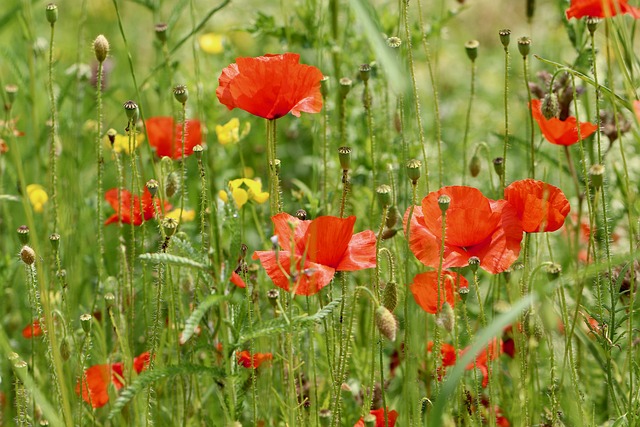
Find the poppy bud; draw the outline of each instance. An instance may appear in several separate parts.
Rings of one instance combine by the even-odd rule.
[[[377,422],[376,416],[370,413],[368,414],[367,414],[363,417],[364,425],[366,427],[375,427],[376,425],[376,420]]]
[[[158,182],[154,179],[150,179],[146,184],[146,187],[153,198],[156,194],[159,186]]]
[[[195,153],[197,159],[199,160],[202,158],[202,154],[204,150],[203,146],[199,144],[195,146],[194,146],[192,151]]]
[[[124,103],[123,106],[125,110],[127,116],[130,122],[134,122],[137,120],[138,114],[138,106],[134,101],[130,100]]]
[[[389,208],[386,219],[385,225],[390,229],[394,227],[398,221],[398,220],[401,216],[401,214],[397,206],[393,206]]]
[[[332,411],[329,409],[322,409],[319,412],[320,427],[328,427],[331,425],[332,415]]]
[[[473,273],[476,273],[480,264],[480,260],[478,257],[474,256],[473,256],[469,258],[468,263],[468,264],[470,268]]]
[[[387,308],[390,312],[394,311],[397,305],[397,285],[395,281],[391,281],[386,284],[383,293],[382,298],[382,302],[383,306]]]
[[[114,129],[112,128],[108,130],[106,134],[112,147],[113,147],[114,143],[115,143],[115,139],[117,135],[117,131]]]
[[[477,177],[479,174],[481,170],[481,163],[480,158],[476,155],[478,154],[474,154],[470,160],[469,165],[469,171],[472,177]]]
[[[47,3],[45,14],[46,12],[46,18],[48,22],[52,25],[57,21],[58,15],[58,10],[57,5],[53,3],[49,3],[48,5]]]
[[[593,164],[589,169],[589,175],[592,185],[596,190],[602,187],[605,168],[603,165],[597,164]]]
[[[29,265],[33,265],[36,259],[36,255],[34,250],[29,246],[28,245],[24,245],[21,250],[20,255],[21,259],[25,264]]]
[[[367,82],[369,80],[371,68],[369,64],[362,64],[359,68],[360,77],[363,82]]]
[[[340,97],[345,98],[351,89],[352,85],[352,80],[346,77],[344,77],[339,80],[340,88]]]
[[[466,41],[465,46],[466,52],[468,57],[471,61],[475,61],[477,57],[478,53],[479,42],[476,40],[471,40],[467,42]]]
[[[298,219],[303,221],[307,219],[307,212],[303,209],[299,209],[295,214]]]
[[[587,17],[586,22],[588,30],[592,36],[594,34],[600,22],[600,19],[596,17]]]
[[[170,237],[174,235],[177,229],[179,224],[177,220],[173,218],[169,217],[167,217],[162,220],[161,224],[163,229],[166,236]]]
[[[398,37],[389,37],[387,40],[387,45],[392,48],[395,49],[399,48],[401,46],[402,42],[402,40]]]
[[[421,171],[422,163],[420,160],[415,159],[411,159],[406,163],[407,170],[407,174],[413,185],[416,185],[421,175]]]
[[[71,345],[68,337],[64,337],[61,341],[59,349],[60,349],[60,354],[63,360],[66,361],[70,358],[71,354]]]
[[[17,230],[18,237],[21,243],[21,244],[26,245],[28,244],[30,232],[29,228],[25,225],[21,225]]]
[[[267,297],[269,301],[269,302],[275,309],[277,306],[277,302],[279,298],[279,290],[277,289],[272,289],[267,292]]]
[[[7,99],[7,100],[9,107],[12,106],[13,102],[15,101],[15,97],[18,90],[18,86],[11,84],[5,86],[5,92]]]
[[[177,173],[171,171],[167,177],[167,182],[165,190],[166,196],[168,198],[170,198],[177,193],[180,188],[181,182],[180,184],[180,179]]]
[[[185,85],[178,85],[173,89],[173,93],[176,100],[182,104],[184,104],[187,102],[189,95],[187,88]]]
[[[521,37],[517,39],[518,47],[520,53],[523,57],[524,58],[528,56],[530,52],[531,40],[529,37]]]
[[[92,319],[93,318],[92,314],[86,313],[80,316],[81,325],[84,332],[88,334],[89,333],[91,329]]]
[[[449,303],[445,301],[443,305],[441,310],[438,312],[436,320],[437,324],[439,325],[449,332],[452,331],[455,324],[455,315],[453,309]]]
[[[323,77],[320,81],[321,85],[320,88],[322,97],[326,99],[327,96],[329,92],[329,87],[328,89],[330,77],[328,76],[323,76]]]
[[[387,240],[392,238],[397,234],[398,230],[393,228],[388,228],[384,230],[382,234],[382,240]]]
[[[49,238],[50,242],[55,253],[56,252],[57,252],[59,248],[60,239],[60,235],[56,233],[54,233],[49,236]]]
[[[105,36],[101,34],[97,36],[93,43],[93,47],[95,56],[99,63],[101,63],[105,61],[110,50],[110,46],[108,41]]]
[[[560,109],[558,98],[556,94],[552,92],[553,93],[546,94],[543,100],[540,108],[543,115],[547,120],[558,117]]]
[[[445,194],[439,196],[437,201],[441,211],[443,215],[445,214],[448,209],[451,202],[451,197]]]
[[[338,148],[339,159],[342,170],[349,170],[350,168],[351,154],[352,151],[350,147],[345,146]]]
[[[155,25],[155,33],[157,38],[160,42],[164,44],[166,42],[167,38],[167,33],[168,25],[165,23],[160,23]]]
[[[555,263],[546,266],[547,279],[548,277],[549,281],[553,281],[557,279],[561,273],[562,272],[562,268],[559,264]]]
[[[499,34],[500,40],[505,50],[508,48],[510,41],[511,30],[509,29],[501,29],[503,30],[499,30]]]
[[[378,329],[382,335],[391,341],[395,341],[397,329],[397,325],[395,317],[386,307],[381,305],[377,308],[375,313],[376,323]]]
[[[384,184],[377,187],[376,192],[380,205],[384,208],[390,206],[392,202],[391,194],[392,190],[389,185]]]
[[[528,21],[531,21],[532,17],[533,18],[535,10],[535,0],[527,0],[526,3],[526,14]]]
[[[494,169],[497,175],[502,176],[503,172],[504,159],[502,157],[498,157],[493,160]]]

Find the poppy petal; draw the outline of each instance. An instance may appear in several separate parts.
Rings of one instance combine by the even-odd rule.
[[[376,237],[372,230],[367,230],[356,234],[352,237],[344,254],[342,259],[336,269],[338,271],[353,271],[371,268],[375,268],[377,263],[376,254]]]
[[[526,232],[550,232],[555,231],[561,228],[570,210],[570,205],[565,195],[559,188],[541,181],[530,179],[526,179],[514,182],[505,189],[505,199],[515,208],[522,223],[523,230]]]
[[[440,295],[440,307],[438,307],[438,271],[428,271],[430,272],[421,273],[415,276],[410,286],[411,291],[417,304],[428,313],[436,314],[447,301],[452,308],[455,304],[456,295],[457,291],[456,287],[464,288],[468,288],[468,282],[466,278],[454,272],[446,271],[442,271],[443,280]]]

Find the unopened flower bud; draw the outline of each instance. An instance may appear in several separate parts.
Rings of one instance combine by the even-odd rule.
[[[184,104],[187,102],[189,95],[187,88],[185,85],[178,85],[173,89],[173,93],[176,100],[182,104]]]
[[[479,258],[477,256],[473,256],[469,258],[468,263],[468,264],[470,268],[473,273],[476,273],[481,262]]]
[[[29,229],[26,225],[21,225],[17,230],[18,237],[22,245],[27,245],[29,241],[30,230]]]
[[[375,314],[376,324],[378,329],[382,335],[391,341],[395,341],[397,329],[397,325],[395,317],[385,306],[381,305],[376,310]]]
[[[469,171],[471,176],[476,178],[479,174],[481,170],[481,163],[480,159],[477,154],[474,154],[470,160],[469,165]]]
[[[455,315],[453,309],[449,303],[445,301],[441,310],[437,314],[436,323],[449,332],[451,332],[455,325]]]
[[[80,315],[80,319],[82,328],[85,333],[89,333],[91,329],[92,319],[93,318],[92,314],[87,313]]]
[[[342,170],[350,170],[351,154],[352,151],[350,147],[345,146],[338,148],[339,159]]]
[[[503,30],[499,30],[499,34],[500,40],[505,50],[507,49],[510,43],[510,39],[511,31],[510,29],[501,29]]]
[[[159,187],[159,183],[155,179],[151,179],[146,183],[146,187],[153,198],[156,194]]]
[[[101,63],[105,61],[108,55],[110,48],[109,42],[103,34],[97,36],[93,43],[93,47],[95,56],[99,63]]]
[[[476,40],[471,40],[465,43],[465,49],[468,57],[471,61],[475,61],[477,57],[478,53],[479,42]]]
[[[160,23],[155,25],[155,33],[157,38],[161,43],[165,43],[167,39],[167,33],[168,25],[165,23]]]
[[[543,99],[541,106],[541,112],[546,119],[548,120],[552,118],[557,118],[560,111],[560,107],[557,95],[553,92],[546,95]]]
[[[592,185],[596,190],[602,187],[605,170],[605,166],[598,164],[593,164],[589,169],[589,174],[590,180]]]
[[[167,181],[165,191],[167,198],[170,198],[177,193],[180,188],[181,184],[180,179],[177,173],[172,172],[167,175]]]
[[[24,245],[21,250],[20,255],[21,259],[24,263],[28,265],[32,265],[35,263],[36,257],[35,251],[29,246],[28,245]]]
[[[528,21],[530,22],[534,15],[535,11],[535,0],[526,0],[526,16]]]
[[[377,187],[376,192],[378,201],[383,208],[390,206],[392,202],[392,188],[388,185],[384,184]]]
[[[138,106],[134,101],[130,100],[124,103],[123,106],[125,110],[127,116],[130,121],[130,122],[134,122],[137,120],[138,114]]]
[[[443,215],[445,214],[449,207],[451,202],[451,197],[445,194],[439,196],[437,201],[441,211]]]
[[[562,266],[556,263],[552,263],[546,267],[547,279],[548,277],[549,281],[553,281],[557,279],[560,275],[562,271]]]
[[[397,206],[393,206],[388,209],[387,216],[385,222],[386,227],[390,228],[389,229],[393,228],[401,217],[401,214]]]
[[[518,47],[520,53],[523,57],[524,58],[528,56],[530,52],[531,41],[530,37],[521,37],[517,39]]]
[[[497,175],[502,176],[504,168],[504,159],[501,157],[496,157],[493,161],[494,169]]]
[[[420,178],[421,174],[422,161],[416,159],[412,159],[407,162],[406,166],[407,170],[407,175],[412,182],[413,185],[417,184],[417,182]]]
[[[46,12],[46,18],[48,22],[52,25],[57,21],[58,15],[58,10],[57,5],[53,3],[49,3],[48,5],[47,3],[45,14]]]
[[[345,98],[350,91],[352,86],[352,80],[346,77],[344,77],[339,80],[340,88],[340,97]]]
[[[382,298],[382,302],[383,306],[387,308],[390,312],[394,311],[397,305],[397,299],[398,301],[397,292],[397,285],[395,281],[391,281],[386,284],[383,293]]]
[[[60,349],[60,354],[63,360],[66,361],[70,358],[71,354],[71,345],[68,337],[64,337],[61,341],[59,349]]]

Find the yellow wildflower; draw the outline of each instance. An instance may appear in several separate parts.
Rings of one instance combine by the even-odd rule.
[[[190,222],[194,220],[195,218],[195,211],[191,209],[184,209],[186,210],[182,210],[182,221],[185,222]],[[166,212],[165,218],[171,218],[177,220],[175,221],[179,221],[181,212],[181,208],[177,208],[167,213]]]
[[[38,184],[31,184],[26,186],[27,195],[31,204],[33,208],[36,213],[40,213],[44,211],[44,206],[48,200],[48,196],[46,192],[42,186]]]
[[[211,54],[218,54],[224,52],[224,47],[225,37],[220,34],[211,32],[199,36],[198,41],[201,49],[205,52]]]
[[[118,134],[114,129],[110,129],[104,137],[104,143],[116,153],[121,153],[130,154],[129,135],[124,135]],[[140,133],[136,133],[134,140],[134,150],[143,142],[145,138],[144,134]],[[113,145],[112,145],[109,134],[115,134],[114,138]]]
[[[243,126],[242,132],[240,132],[240,121],[236,118],[232,118],[230,121],[223,125],[216,125],[216,132],[218,140],[222,145],[233,144],[237,143],[247,135],[250,131],[251,126],[249,122],[245,122]]]
[[[229,189],[239,209],[250,200],[253,200],[257,203],[261,204],[267,201],[270,193],[262,191],[262,184],[260,180],[256,180],[244,178],[240,179],[236,179],[229,182]],[[219,196],[224,202],[228,202],[227,191],[220,190]]]

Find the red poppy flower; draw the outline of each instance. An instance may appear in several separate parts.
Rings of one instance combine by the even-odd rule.
[[[322,73],[318,68],[303,64],[299,64],[299,55],[292,53],[274,55],[270,54],[254,58],[246,57],[237,58],[236,62],[225,68],[219,78],[219,86],[216,91],[219,101],[229,109],[240,108],[254,115],[268,119],[276,119],[290,113],[299,118],[301,112],[316,113],[322,109],[322,96],[320,90],[320,82],[323,77]]]
[[[122,381],[123,375],[123,364],[120,362],[112,364],[105,364],[95,365],[85,370],[83,379],[76,384],[75,393],[79,394],[82,387],[82,399],[86,402],[91,404],[93,408],[98,408],[104,406],[109,400],[109,395],[108,390],[110,380],[118,391],[124,386]],[[138,374],[147,368],[151,357],[147,351],[134,359],[133,368]]]
[[[259,259],[269,276],[276,286],[289,291],[289,274],[295,274],[293,280],[295,293],[299,295],[313,295],[327,285],[332,279],[336,271],[352,271],[376,267],[376,238],[374,233],[369,230],[353,235],[353,228],[356,220],[354,216],[343,218],[328,216],[319,217],[314,220],[301,220],[285,213],[281,213],[272,217],[281,251],[256,251],[253,255],[253,259]],[[292,258],[296,266],[295,272],[291,272],[291,264]]]
[[[550,232],[555,231],[562,227],[567,216],[570,210],[570,205],[562,190],[554,186],[541,181],[530,179],[525,179],[511,183],[504,191],[505,198],[516,210],[518,217],[522,223],[522,227],[525,232]]]
[[[640,120],[640,100],[635,100],[633,103],[634,111],[639,122]]]
[[[531,103],[532,114],[545,138],[553,144],[567,146],[573,145],[579,141],[577,123],[577,119],[572,116],[563,121],[557,118],[546,119],[541,111],[541,100],[533,99]],[[580,121],[580,136],[583,140],[598,130],[598,126],[589,122]]]
[[[489,360],[494,360],[499,357],[503,350],[503,344],[501,340],[494,338],[485,349],[481,350],[474,362],[468,364],[465,369],[468,370],[472,370],[475,368],[479,369],[483,377],[482,386],[484,388],[488,387],[489,375],[488,364]],[[463,354],[468,351],[468,347],[460,353]]]
[[[422,201],[422,205],[414,207],[410,229],[410,247],[415,256],[425,265],[434,268],[439,268],[441,242],[442,214],[437,202],[438,196],[446,194],[452,199],[446,214],[446,232],[444,242],[444,253],[443,268],[467,266],[470,257],[478,257],[482,268],[493,274],[499,273],[507,269],[518,258],[522,236],[522,228],[515,209],[507,202],[503,200],[496,201],[488,199],[477,189],[464,186],[449,186],[428,194]],[[404,215],[404,230],[409,215],[410,207]]]
[[[253,367],[255,369],[259,368],[263,362],[272,360],[272,353],[256,353],[252,355],[246,350],[236,353],[238,364],[244,366],[245,368],[249,368]]]
[[[640,9],[634,7],[627,4],[629,0],[571,0],[570,7],[565,11],[567,19],[587,17],[602,18],[614,16],[618,14],[629,14],[636,18],[640,18]]]
[[[384,411],[383,407],[378,409],[372,410],[369,412],[376,417],[375,427],[385,427],[385,422]],[[389,411],[387,407],[387,411],[388,427],[394,427],[399,414],[396,410]],[[364,419],[360,418],[353,427],[365,427]]]
[[[107,190],[104,197],[116,212],[106,220],[104,224],[108,225],[116,222],[120,219],[122,223],[128,224],[132,224],[137,226],[142,224],[143,220],[147,221],[154,217],[156,212],[160,210],[157,199],[154,204],[151,194],[145,186],[141,204],[138,196],[133,196],[128,190],[122,190],[121,195],[123,211],[119,219],[118,208],[119,204],[118,199],[118,188]],[[165,211],[172,208],[171,204],[165,202],[164,207]],[[142,212],[139,208],[142,203]]]
[[[32,322],[34,323],[27,325],[22,331],[23,338],[30,339],[34,337],[41,336],[43,333],[40,323],[41,322],[37,319]]]
[[[244,288],[247,286],[241,276],[236,273],[237,272],[232,272],[231,279],[230,277],[230,282],[237,286],[237,287]]]
[[[166,156],[175,159],[180,159],[182,156],[182,123],[175,123],[173,118],[169,117],[153,117],[145,121],[149,143],[155,149],[157,156],[161,157]],[[201,124],[198,120],[192,119],[186,121],[185,152],[185,156],[191,155],[195,146],[202,143],[202,135]]]
[[[441,309],[445,302],[448,302],[450,306],[454,307],[456,297],[457,287],[464,288],[468,288],[468,282],[466,278],[454,272],[446,271],[442,271],[442,281],[440,301],[440,307],[438,307],[438,271],[429,271],[415,276],[410,288],[416,302],[420,307],[428,313],[435,314]]]
[[[454,346],[450,344],[446,343],[441,343],[441,349],[440,347],[442,366],[447,367],[454,366],[456,362],[456,351]],[[427,352],[432,352],[434,344],[433,341],[429,341],[427,345]]]

